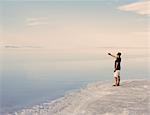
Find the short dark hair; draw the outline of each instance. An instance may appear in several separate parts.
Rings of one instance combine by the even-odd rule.
[[[118,51],[117,55],[121,56],[121,53],[119,52]]]

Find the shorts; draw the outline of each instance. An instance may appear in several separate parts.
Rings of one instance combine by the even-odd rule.
[[[114,73],[114,77],[117,77],[117,79],[120,75],[120,70],[116,70]]]

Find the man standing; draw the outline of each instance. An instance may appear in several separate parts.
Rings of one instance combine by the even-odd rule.
[[[116,60],[115,59],[114,72],[115,84],[112,86],[119,86],[120,84],[120,76],[121,64],[120,66],[121,60],[121,53],[119,52],[118,51],[117,56],[115,56],[110,53],[107,54],[115,58]]]

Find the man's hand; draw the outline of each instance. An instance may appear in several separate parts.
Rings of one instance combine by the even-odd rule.
[[[108,55],[111,55],[111,53],[108,53]]]

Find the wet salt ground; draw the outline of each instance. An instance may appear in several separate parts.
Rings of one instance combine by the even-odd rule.
[[[149,103],[150,95],[150,90],[149,92],[150,86],[150,81],[148,80],[129,80],[127,81],[123,81],[120,87],[112,87],[110,82],[104,83],[99,82],[90,84],[86,87],[79,90],[80,91],[75,91],[65,95],[65,96],[54,101],[49,103],[45,103],[40,105],[37,105],[29,109],[25,109],[15,113],[13,114],[18,115],[149,115],[150,111],[150,101]]]
[[[91,103],[86,107],[89,109],[90,109],[90,113],[93,114],[97,115],[100,114],[112,114],[117,115],[122,114],[129,115],[127,114],[134,115],[148,115],[149,113],[149,97],[148,90],[150,86],[150,82],[144,81],[133,81],[129,82],[124,82],[122,86],[120,87],[116,87],[116,89],[112,89],[112,92],[115,92],[111,95],[108,95],[103,98],[97,100]],[[99,109],[96,108],[98,107]]]

